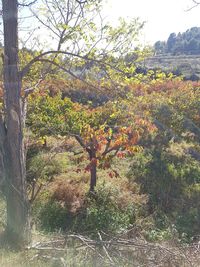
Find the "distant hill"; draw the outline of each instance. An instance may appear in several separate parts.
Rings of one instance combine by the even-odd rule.
[[[166,55],[159,55],[151,57],[146,58],[143,62],[140,62],[140,66],[144,69],[160,69],[166,72],[172,72],[177,75],[183,75],[185,79],[193,80],[199,80],[200,78],[200,55],[181,55],[177,56],[177,55],[173,56],[164,54]]]
[[[166,72],[172,72],[177,75],[183,75],[185,79],[194,80],[200,80],[200,27],[192,27],[184,32],[176,34],[177,33],[171,33],[166,41],[157,41],[154,45],[154,56],[149,57],[139,64],[139,68],[141,68],[144,70],[152,69],[157,70],[155,69],[160,69]]]
[[[200,27],[193,27],[182,33],[179,32],[178,34],[174,33],[171,33],[168,38],[167,41],[157,41],[154,45],[155,54],[158,55],[164,54],[177,55],[200,55]]]

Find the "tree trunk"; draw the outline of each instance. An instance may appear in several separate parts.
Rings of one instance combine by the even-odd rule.
[[[91,151],[90,156],[90,160],[91,164],[90,169],[90,192],[94,192],[95,190],[97,179],[97,173],[96,158],[96,153],[95,151]]]
[[[30,238],[29,207],[26,191],[26,179],[23,137],[23,121],[21,99],[21,78],[19,74],[18,47],[18,0],[2,0],[3,8],[4,39],[4,97],[5,119],[6,131],[5,142],[6,150],[5,152],[6,160],[4,160],[5,186],[5,192],[7,204],[7,227],[6,231],[8,239],[12,245],[19,247],[23,246],[28,243]]]
[[[6,161],[5,163],[6,157],[6,149],[5,145],[6,131],[5,125],[2,114],[0,117],[0,189],[2,193],[5,193],[5,169]]]

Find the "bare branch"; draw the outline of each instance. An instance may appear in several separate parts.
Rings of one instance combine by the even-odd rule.
[[[199,5],[200,5],[200,2],[195,0],[193,0],[191,1],[195,4],[186,10],[186,11],[190,11],[195,8]]]
[[[19,3],[18,1],[18,6],[27,7],[29,7],[37,2],[37,0],[33,0],[32,2],[27,3],[23,2],[25,3]]]
[[[87,0],[74,0],[81,5],[87,3]]]
[[[57,67],[70,75],[74,78],[84,82],[86,84],[90,87],[94,88],[95,89],[100,89],[93,84],[86,81],[80,77],[79,77],[72,72],[68,69],[60,65],[53,61],[46,59],[41,59],[38,61],[42,62],[46,62],[51,64]]]
[[[96,58],[91,58],[87,55],[82,55],[74,53],[63,51],[51,50],[53,51],[49,51],[42,53],[31,60],[20,72],[21,77],[23,78],[28,72],[33,64],[39,61],[41,61],[41,58],[48,55],[53,54],[60,54],[67,55],[72,57],[76,57],[83,60],[92,62],[96,63],[100,64],[98,65],[103,67],[107,66],[110,67],[115,70],[123,74],[127,74],[122,70],[116,67],[109,63],[103,62],[103,60],[95,59]],[[52,61],[51,62],[54,64]]]

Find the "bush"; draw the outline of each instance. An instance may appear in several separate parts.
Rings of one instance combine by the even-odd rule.
[[[31,181],[41,179],[45,181],[50,179],[55,175],[62,173],[67,163],[65,159],[64,161],[62,156],[62,158],[57,155],[56,156],[50,153],[46,153],[40,152],[34,156],[27,161],[27,180],[31,182]]]
[[[193,185],[186,188],[185,193],[185,200],[180,208],[179,212],[178,212],[174,214],[177,229],[181,234],[182,232],[182,237],[185,241],[189,241],[199,236],[200,234],[200,209],[199,205],[200,201],[200,183]]]
[[[135,222],[135,218],[137,215],[137,210],[141,205],[137,198],[137,203],[134,203],[134,197],[123,192],[120,187],[108,182],[106,183],[101,183],[97,186],[95,194],[89,194],[85,195],[80,191],[80,187],[75,187],[68,197],[62,189],[61,191],[61,183],[55,188],[55,192],[43,194],[41,198],[37,200],[34,207],[35,217],[38,221],[39,226],[46,231],[69,230],[75,232],[86,232],[95,236],[98,231],[103,231],[111,234],[119,232],[127,228]],[[67,190],[73,187],[69,184],[65,183],[65,189]],[[74,205],[78,205],[76,209]]]
[[[130,202],[127,198],[127,202],[121,205],[123,203],[122,196],[123,193],[120,187],[116,187],[114,184],[108,183],[104,183],[97,186],[97,187],[94,195],[90,194],[87,196],[86,203],[85,217],[83,222],[82,220],[83,225],[81,225],[82,229],[89,232],[95,232],[102,231],[112,233],[116,233],[126,229],[135,222],[135,215],[137,204],[134,205],[133,198]]]
[[[56,154],[50,153],[38,152],[27,160],[27,182],[28,188],[27,186],[28,191],[29,199],[31,203],[36,199],[41,191],[42,188],[46,186],[53,180],[55,176],[62,173],[66,168],[67,162],[65,158],[66,158],[66,156],[62,154]]]
[[[129,175],[130,181],[138,182],[140,184],[141,192],[147,194],[149,198],[148,206],[149,208],[149,213],[152,214],[160,210],[162,214],[166,214],[170,222],[175,225],[180,234],[184,233],[189,236],[192,236],[200,234],[200,227],[199,223],[200,219],[200,206],[198,205],[200,198],[199,190],[197,190],[198,186],[200,183],[200,167],[199,162],[190,155],[191,150],[193,151],[197,149],[197,145],[196,147],[186,143],[174,143],[172,142],[166,147],[155,148],[146,150],[134,157]],[[157,226],[157,229],[165,229],[170,226],[169,224],[164,227]],[[160,216],[158,215],[155,219],[155,224],[159,220]]]
[[[41,229],[49,232],[59,230],[65,230],[67,225],[68,214],[66,209],[59,203],[55,201],[51,200],[50,200],[42,206],[39,212],[38,217],[39,221],[39,225],[41,228]]]

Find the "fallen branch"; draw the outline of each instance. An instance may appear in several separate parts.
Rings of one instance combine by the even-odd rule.
[[[39,256],[48,259],[53,260],[52,253],[54,253],[54,257],[60,259],[60,255],[56,257],[55,253],[63,253],[63,257],[68,255],[68,250],[71,248],[77,252],[79,251],[85,255],[91,255],[95,260],[99,259],[102,264],[109,264],[109,266],[115,266],[118,264],[118,260],[126,264],[134,260],[139,263],[142,262],[142,266],[155,267],[165,266],[169,261],[172,267],[175,266],[196,267],[200,266],[198,260],[198,256],[200,252],[200,243],[194,244],[190,246],[170,246],[167,244],[152,243],[140,238],[130,239],[122,238],[119,236],[113,238],[108,235],[102,234],[99,231],[97,234],[99,238],[95,240],[78,234],[70,234],[61,238],[44,242],[38,242],[28,249],[33,249],[38,251],[34,258]],[[106,239],[102,239],[104,235]],[[49,251],[50,255],[46,255]],[[104,253],[102,255],[102,248]],[[45,255],[42,255],[44,251]]]

